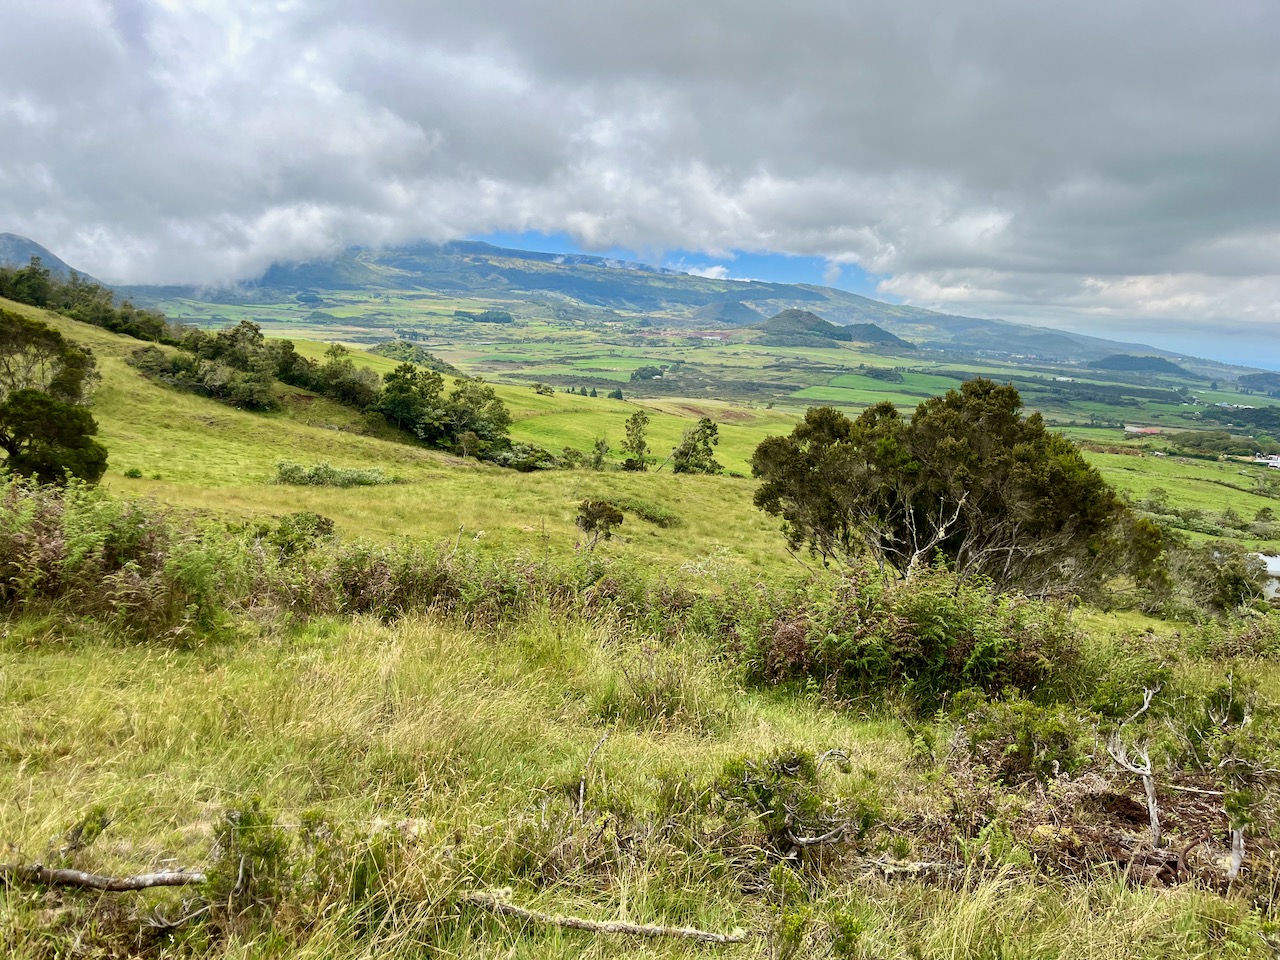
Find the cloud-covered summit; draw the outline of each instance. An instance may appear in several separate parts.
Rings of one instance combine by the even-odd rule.
[[[142,0],[65,0],[11,11],[0,39],[0,228],[29,236],[97,275],[125,281],[223,281],[258,273],[273,260],[308,257],[346,246],[530,230],[572,235],[585,249],[778,252],[822,257],[883,275],[882,292],[923,306],[1133,333],[1146,321],[1267,332],[1280,317],[1280,195],[1273,183],[1280,156],[1280,6],[1260,0],[1053,4],[827,0],[639,3],[399,0],[241,0],[176,3]]]

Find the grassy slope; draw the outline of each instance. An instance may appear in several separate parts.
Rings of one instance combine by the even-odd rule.
[[[930,819],[946,810],[946,791],[908,770],[908,741],[898,725],[839,714],[786,694],[743,692],[712,655],[689,642],[676,658],[687,700],[671,721],[602,723],[601,708],[634,681],[645,643],[602,624],[577,624],[536,616],[495,630],[422,619],[397,624],[326,621],[224,647],[180,653],[143,648],[69,648],[47,641],[28,648],[8,639],[0,657],[0,693],[19,708],[0,716],[0,833],[10,850],[32,860],[94,807],[108,810],[114,822],[85,857],[96,869],[126,871],[151,863],[208,864],[210,837],[221,811],[257,800],[295,831],[304,810],[362,841],[398,844],[407,901],[364,942],[334,922],[309,929],[307,955],[565,957],[705,957],[706,949],[680,943],[596,937],[441,909],[457,891],[508,885],[521,902],[552,912],[731,931],[736,927],[778,933],[786,886],[746,892],[706,860],[620,824],[656,820],[672,783],[709,783],[734,757],[759,757],[777,749],[846,750],[852,760],[847,772],[830,767],[823,780],[834,795],[862,796],[896,819]],[[1190,888],[1152,894],[1115,883],[1031,885],[1015,871],[952,887],[852,878],[816,882],[790,910],[804,921],[796,956],[828,954],[834,936],[854,920],[856,957],[1043,957],[1160,957],[1267,956],[1238,906]],[[97,898],[44,898],[17,893],[0,899],[0,942],[15,956],[42,956],[85,924]],[[247,934],[231,941],[226,956],[299,956],[294,945]],[[573,815],[585,760],[606,730],[611,733],[585,778],[585,824]],[[716,955],[778,957],[767,938]],[[179,894],[156,891],[138,899],[176,916]],[[900,840],[881,833],[870,842],[903,851]]]
[[[39,318],[94,350],[103,376],[91,406],[112,459],[105,482],[110,489],[231,517],[310,510],[332,517],[346,536],[413,536],[436,540],[480,536],[481,547],[495,552],[568,553],[579,539],[574,520],[578,503],[589,497],[623,497],[665,507],[678,517],[681,525],[662,529],[629,513],[617,536],[602,549],[617,555],[692,566],[721,561],[777,570],[790,565],[773,522],[751,506],[752,480],[739,478],[675,476],[669,472],[636,474],[572,471],[520,474],[365,434],[368,424],[347,409],[296,390],[285,391],[286,410],[270,414],[249,413],[150,383],[123,361],[138,342],[17,304],[11,306]],[[587,448],[595,436],[609,436],[615,446],[622,438],[624,420],[639,407],[630,403],[565,395],[542,397],[528,389],[498,386],[517,421],[512,435],[556,448],[579,436]],[[405,481],[394,485],[345,489],[276,486],[268,483],[279,460],[311,463],[322,460],[347,467],[379,467]],[[724,424],[718,456],[728,466],[746,471],[745,457],[769,429],[788,430],[784,418],[761,410],[749,425]],[[652,404],[651,447],[669,448],[691,422],[689,409],[667,414]],[[358,359],[376,369],[390,369],[394,362],[360,353]],[[121,476],[130,467],[143,471],[143,480]]]
[[[944,783],[924,780],[908,766],[908,739],[897,724],[831,710],[797,691],[743,691],[731,670],[693,637],[666,643],[600,622],[568,622],[543,614],[497,626],[422,618],[389,625],[365,621],[319,621],[303,626],[244,623],[240,641],[187,651],[67,642],[56,619],[12,623],[0,639],[0,774],[0,837],[16,859],[42,859],[71,825],[101,804],[115,822],[86,856],[94,869],[125,871],[167,862],[206,864],[219,812],[258,797],[290,827],[310,810],[362,837],[404,836],[408,905],[363,942],[335,923],[313,929],[303,955],[578,957],[705,957],[707,950],[671,941],[612,940],[440,909],[456,890],[515,882],[517,899],[555,913],[778,932],[784,908],[809,916],[795,956],[829,954],[837,930],[857,929],[849,956],[1062,957],[1266,956],[1241,906],[1189,888],[1155,893],[1113,883],[1033,885],[1015,871],[951,887],[850,878],[818,883],[790,907],[779,886],[748,892],[716,873],[711,862],[647,839],[642,844],[609,824],[622,813],[653,818],[674,778],[706,783],[733,757],[759,757],[776,748],[845,749],[853,760],[848,774],[828,767],[825,781],[834,793],[872,797],[893,818],[934,818],[948,804]],[[53,325],[94,348],[105,378],[93,405],[112,458],[110,488],[229,516],[311,509],[335,518],[346,535],[454,537],[460,527],[496,553],[572,551],[575,503],[586,496],[621,495],[667,505],[685,524],[664,530],[629,516],[619,539],[600,549],[645,560],[692,579],[726,565],[789,569],[774,524],[751,507],[749,480],[577,472],[518,475],[364,435],[359,418],[322,400],[296,398],[278,415],[250,415],[147,383],[122,361],[136,343],[50,316]],[[0,893],[0,945],[16,956],[46,956],[76,941],[98,900]],[[626,416],[630,405],[504,388],[522,438],[550,420],[587,433]],[[681,707],[670,721],[644,722],[642,706],[614,727],[586,777],[586,824],[576,825],[574,800],[587,757],[606,729],[605,706],[636,692],[670,661]],[[385,468],[408,481],[396,486],[347,490],[280,488],[264,482],[279,458]],[[704,405],[652,400],[656,426],[674,436]],[[248,935],[225,950],[227,956],[298,955],[294,946]],[[717,952],[717,956],[783,956],[775,938]],[[1138,633],[1155,625],[1129,614],[1122,623],[1094,615],[1090,628]],[[727,424],[725,449],[749,449],[751,434]],[[154,893],[140,899],[178,913],[178,894]],[[516,867],[533,859],[549,871],[539,883]],[[757,410],[748,431],[787,421]],[[133,465],[162,479],[128,480],[119,474]],[[880,834],[874,847],[908,853]],[[617,867],[584,868],[597,855]]]

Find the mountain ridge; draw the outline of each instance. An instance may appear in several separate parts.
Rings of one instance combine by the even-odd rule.
[[[918,347],[970,355],[1088,363],[1118,353],[1152,355],[1199,367],[1199,372],[1220,375],[1253,370],[1140,343],[1111,340],[1051,327],[941,313],[914,306],[886,303],[828,286],[702,277],[646,264],[593,255],[518,250],[471,239],[443,243],[421,242],[386,247],[349,247],[335,256],[273,264],[257,278],[232,286],[134,285],[116,288],[140,304],[164,309],[166,301],[183,299],[211,303],[271,305],[326,291],[366,292],[414,297],[434,294],[522,304],[557,315],[564,310],[611,319],[634,319],[693,326],[715,323],[730,328],[745,328],[788,309],[806,310],[837,326],[870,324]],[[13,234],[0,234],[0,265],[32,250],[52,268],[72,269],[41,245]]]
[[[26,237],[17,234],[5,232],[0,234],[0,266],[25,267],[33,256],[40,258],[43,266],[59,277],[65,279],[74,271],[83,279],[92,283],[99,282],[83,271],[75,270],[58,256],[40,244]]]

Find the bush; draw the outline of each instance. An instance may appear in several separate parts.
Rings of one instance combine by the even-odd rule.
[[[1082,770],[1092,757],[1089,751],[1095,741],[1093,727],[1061,706],[1043,707],[1022,699],[1001,702],[981,702],[968,704],[962,720],[963,739],[971,759],[988,767],[1001,783],[1012,785],[1032,780],[1047,782],[1060,776],[1072,776]]]
[[[812,679],[821,683],[840,699],[896,692],[918,708],[928,711],[959,690],[976,689],[993,696],[1013,689],[1041,701],[1063,697],[1081,662],[1079,638],[1061,609],[1050,604],[1000,595],[983,579],[963,580],[939,565],[907,581],[890,582],[871,571],[854,572],[832,588],[825,584],[784,601],[758,629],[748,656],[748,671],[760,680]]]
[[[102,491],[72,481],[63,489],[12,479],[0,486],[0,610],[11,611],[59,607],[77,616],[97,618],[135,636],[191,637],[193,632],[217,625],[230,598],[227,593],[243,566],[243,553],[231,539],[210,535],[147,502],[113,500]]]
[[[396,479],[387,477],[380,468],[363,469],[334,467],[324,461],[307,467],[292,462],[282,461],[277,464],[277,475],[271,482],[278,484],[344,487],[380,485],[394,483]]]
[[[668,528],[680,526],[683,522],[680,516],[665,506],[633,497],[614,497],[609,501],[619,509],[629,512],[661,528]]]
[[[523,472],[555,468],[558,464],[557,459],[552,453],[538,446],[521,442],[514,442],[509,448],[495,447],[484,454],[483,459],[498,466]]]
[[[763,836],[762,845],[771,855],[801,862],[819,856],[826,848],[812,840],[837,830],[845,841],[860,841],[882,818],[882,807],[877,797],[859,790],[854,796],[836,797],[825,792],[820,777],[822,762],[809,752],[798,750],[781,750],[769,756],[755,759],[741,758],[728,761],[716,785],[717,793],[731,808],[745,811]]]

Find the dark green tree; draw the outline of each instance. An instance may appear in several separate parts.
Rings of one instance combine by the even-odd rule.
[[[91,438],[97,433],[97,424],[86,408],[63,402],[42,391],[31,389],[24,389],[11,392],[0,406],[0,447],[6,451],[5,467],[17,474],[34,478],[41,483],[62,483],[68,474],[92,483],[100,479],[106,469],[108,456],[106,449]]]
[[[6,452],[5,466],[16,473],[37,478],[41,482],[60,482],[69,474],[91,482],[99,480],[106,468],[107,450],[91,438],[97,431],[97,423],[83,406],[89,385],[96,375],[93,355],[42,323],[5,310],[0,310],[0,448]]]
[[[457,438],[467,431],[474,432],[484,444],[500,443],[506,440],[511,421],[509,412],[492,387],[477,377],[460,379],[445,404],[445,410],[451,434]]]
[[[350,351],[342,345],[336,343],[330,345],[325,354],[325,363],[320,366],[317,372],[317,388],[326,395],[340,403],[363,410],[373,406],[378,400],[381,387],[378,377],[373,371],[362,367],[358,368],[350,356]]]
[[[643,471],[647,469],[648,455],[648,448],[646,433],[649,422],[649,418],[644,411],[638,410],[629,417],[625,424],[626,438],[620,449],[628,455],[623,465],[623,470],[634,471]]]
[[[4,294],[14,300],[39,307],[48,307],[53,291],[53,284],[50,270],[44,267],[39,256],[31,256],[28,266],[14,272],[9,279]]]
[[[601,437],[595,440],[588,462],[588,466],[593,470],[600,471],[604,469],[610,449],[609,443],[606,438]]]
[[[718,444],[718,425],[709,418],[703,417],[696,426],[685,431],[681,443],[674,450],[672,456],[672,468],[674,473],[690,473],[713,474],[721,472],[723,466],[715,460],[712,448]]]
[[[1064,436],[1048,431],[1038,413],[1023,418],[1017,389],[980,378],[919,405],[909,422],[889,402],[878,404],[853,421],[831,408],[812,408],[789,437],[768,437],[753,455],[753,473],[763,481],[754,498],[757,506],[784,519],[786,537],[793,548],[805,546],[825,560],[866,556],[906,577],[941,553],[963,575],[986,575],[1000,588],[1015,586],[1037,593],[1077,590],[1098,579],[1099,567],[1120,554],[1105,547],[1125,509],[1113,491]]]
[[[623,523],[624,517],[621,511],[611,502],[587,499],[579,505],[576,521],[578,527],[588,538],[584,545],[587,550],[593,550],[601,539],[611,539],[613,528]]]
[[[394,370],[384,375],[384,383],[377,407],[388,422],[401,429],[416,432],[425,440],[439,442],[440,425],[444,419],[443,406],[443,378],[438,372],[423,369],[405,361]]]

